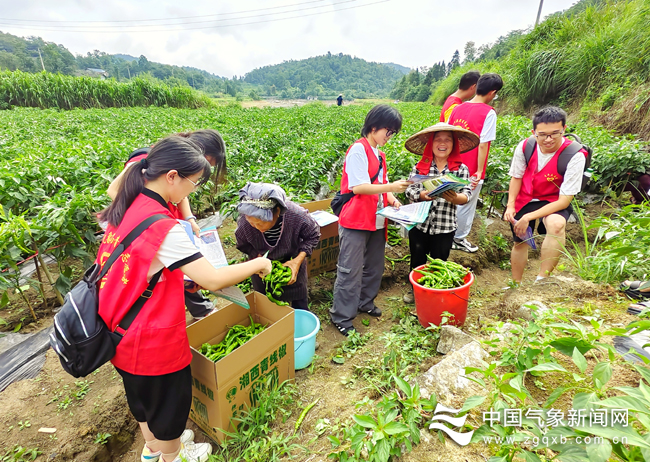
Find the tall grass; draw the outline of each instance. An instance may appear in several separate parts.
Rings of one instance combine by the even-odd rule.
[[[209,98],[189,88],[181,87],[174,87],[140,78],[135,78],[125,84],[112,80],[104,80],[88,77],[76,77],[44,72],[34,74],[17,71],[0,71],[0,109],[16,106],[65,109],[146,106],[163,106],[181,108],[194,108],[209,107],[213,105]]]
[[[472,68],[477,68],[483,72],[496,72],[502,75],[505,85],[501,93],[508,101],[508,105],[520,110],[553,101],[565,104],[587,100],[601,102],[612,88],[620,98],[619,89],[647,83],[650,76],[650,3],[646,0],[630,0],[626,1],[612,1],[600,7],[588,7],[580,13],[569,16],[558,14],[551,16],[534,29],[520,38],[518,43],[510,53],[499,60],[467,64],[457,69],[433,91],[432,102],[439,103],[455,89],[462,73]]]

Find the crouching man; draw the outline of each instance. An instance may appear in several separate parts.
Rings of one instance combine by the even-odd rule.
[[[565,241],[567,221],[572,212],[571,202],[574,196],[580,192],[587,153],[579,144],[564,137],[566,126],[566,112],[556,107],[546,107],[537,112],[533,119],[533,135],[519,143],[515,150],[509,174],[512,177],[510,181],[508,203],[504,218],[511,223],[515,243],[511,253],[512,280],[516,283],[521,283],[528,258],[528,244],[532,238],[525,237],[529,227],[533,234],[538,219],[537,233],[546,235],[541,248],[541,261],[537,281],[550,275],[558,263]]]

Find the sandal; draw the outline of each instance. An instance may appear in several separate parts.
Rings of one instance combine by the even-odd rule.
[[[642,291],[641,288],[644,285],[649,284],[645,281],[630,281],[629,284],[621,283],[620,288],[629,298],[639,300],[650,299],[650,291]]]
[[[638,315],[642,313],[644,311],[650,309],[650,301],[644,301],[642,302],[636,303],[629,306],[627,310],[628,313],[634,315]]]

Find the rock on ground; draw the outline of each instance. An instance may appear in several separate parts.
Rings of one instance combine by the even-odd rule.
[[[426,373],[415,379],[420,387],[422,396],[428,398],[434,393],[439,401],[451,406],[461,404],[470,396],[485,393],[479,385],[465,377],[465,367],[482,367],[484,361],[489,355],[480,346],[477,342],[470,342],[460,349],[449,354],[441,361],[433,366]]]
[[[459,329],[453,326],[445,325],[440,329],[440,339],[437,348],[437,352],[445,355],[449,353],[460,349],[467,344],[476,340]]]

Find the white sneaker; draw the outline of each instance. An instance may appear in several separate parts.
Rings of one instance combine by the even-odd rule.
[[[181,444],[185,445],[194,441],[194,432],[190,429],[185,429],[180,438],[180,440]]]
[[[149,449],[145,444],[142,451],[141,456],[141,462],[158,462],[161,456],[161,452],[152,453]],[[180,438],[181,445],[193,444],[194,432],[189,429],[185,429]]]
[[[178,456],[174,460],[173,462],[206,462],[209,458],[212,452],[212,448],[211,444],[207,443],[197,443],[189,442],[183,446]]]
[[[466,239],[458,240],[454,239],[452,245],[452,249],[457,250],[461,250],[470,253],[474,253],[478,251],[480,249],[472,244],[465,238]]]

